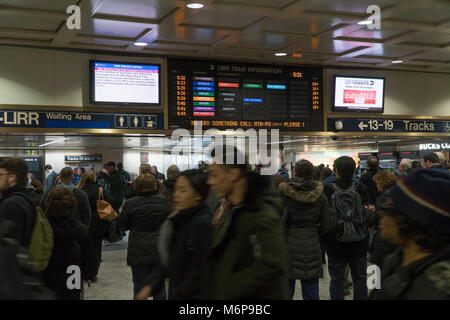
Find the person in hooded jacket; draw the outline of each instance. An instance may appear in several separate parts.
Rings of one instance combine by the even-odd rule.
[[[52,188],[43,202],[43,209],[53,230],[54,244],[53,250],[47,267],[42,273],[43,279],[47,286],[56,293],[58,300],[81,300],[83,296],[83,282],[93,278],[95,274],[97,266],[97,257],[88,233],[87,227],[73,218],[72,213],[78,200],[70,189],[59,186]],[[77,267],[81,277],[82,278],[76,279],[77,271]],[[73,283],[75,288],[69,288],[68,283]],[[73,277],[73,281],[70,281],[69,277]],[[80,285],[77,289],[76,283]]]
[[[102,253],[102,245],[103,239],[107,234],[109,230],[109,221],[100,219],[97,209],[97,202],[100,198],[100,189],[103,194],[103,200],[104,200],[110,203],[112,200],[108,192],[98,185],[97,180],[97,174],[93,171],[89,170],[83,174],[77,187],[79,189],[83,190],[87,195],[89,200],[91,211],[91,222],[88,229],[88,232],[93,244],[95,250],[97,254],[97,266],[94,278],[90,279],[91,280],[96,281],[99,268],[100,268]]]
[[[332,226],[331,216],[327,199],[323,193],[323,187],[321,181],[314,181],[313,178],[315,168],[312,163],[307,160],[301,160],[295,164],[293,179],[288,182],[280,183],[279,190],[283,198],[284,213],[283,218],[283,222],[286,228],[289,259],[289,296],[292,300],[294,296],[296,278],[301,280],[303,300],[319,300],[319,278],[323,278],[322,255],[322,251],[319,237],[331,230]]]
[[[131,266],[134,288],[134,296],[136,296],[146,283],[145,282],[155,269],[159,263],[160,258],[157,247],[157,243],[161,226],[169,214],[169,210],[167,200],[162,196],[156,194],[157,184],[155,177],[149,173],[140,175],[135,181],[134,186],[136,195],[126,201],[121,215],[119,218],[119,224],[125,231],[130,230],[128,243],[127,260],[127,264]],[[154,300],[166,300],[164,284],[159,291],[154,294]]]
[[[374,182],[376,183],[379,194],[377,198],[376,204],[376,208],[377,216],[374,227],[374,232],[369,251],[371,253],[369,261],[380,267],[381,267],[386,257],[396,251],[398,248],[396,245],[385,239],[380,236],[379,221],[381,217],[381,213],[387,202],[389,198],[389,191],[392,186],[394,186],[397,181],[397,177],[386,169],[381,169],[373,178]]]
[[[167,170],[167,180],[164,180],[159,186],[158,193],[166,198],[168,202],[170,210],[174,209],[173,208],[173,193],[175,185],[176,178],[180,175],[180,171],[177,165],[171,165]]]
[[[450,172],[441,170],[416,169],[403,180],[399,180],[389,193],[390,198],[381,209],[382,216],[380,222],[381,237],[386,239],[397,245],[399,249],[386,258],[381,269],[381,284],[371,292],[369,299],[374,300],[450,300],[450,203],[448,199],[448,190],[450,190]]]
[[[211,241],[212,226],[210,220],[210,208],[205,202],[208,195],[207,174],[201,170],[194,170],[183,171],[176,181],[173,198],[175,211],[169,215],[162,227],[158,246],[161,257],[159,265],[148,280],[146,285],[134,299],[145,300],[161,289],[167,277],[170,282],[168,293],[168,300],[190,300],[199,298],[202,286],[201,278]]]

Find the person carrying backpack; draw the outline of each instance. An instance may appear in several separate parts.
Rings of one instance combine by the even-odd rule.
[[[367,299],[368,293],[366,281],[367,281],[367,255],[369,243],[368,228],[372,223],[373,217],[365,208],[368,202],[368,195],[364,184],[353,181],[353,177],[356,166],[355,162],[351,157],[343,156],[335,160],[336,178],[336,182],[325,185],[324,192],[329,201],[333,225],[332,230],[327,234],[323,238],[329,262],[328,267],[331,278],[330,287],[330,295],[332,300],[344,300],[344,276],[347,263],[349,264],[352,277],[354,284],[354,300],[360,300]]]

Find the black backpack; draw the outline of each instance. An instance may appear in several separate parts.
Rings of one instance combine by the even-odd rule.
[[[56,297],[52,291],[45,287],[40,278],[40,275],[33,268],[28,258],[28,253],[26,249],[19,246],[15,240],[8,238],[0,238],[0,300],[54,300]]]
[[[365,218],[365,209],[363,205],[361,197],[356,190],[357,187],[354,181],[349,189],[340,189],[334,182],[330,184],[334,191],[334,192],[330,200],[330,210],[332,215],[333,225],[334,227],[330,234],[331,237],[339,242],[355,242],[364,240],[367,236],[367,230]]]

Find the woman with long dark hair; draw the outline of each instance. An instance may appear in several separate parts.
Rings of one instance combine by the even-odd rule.
[[[166,278],[170,279],[168,298],[172,300],[179,299],[195,299],[199,297],[201,289],[201,276],[210,245],[212,231],[210,209],[205,203],[209,190],[207,183],[208,174],[200,170],[188,170],[181,173],[176,182],[173,197],[173,205],[175,210],[163,224],[159,241],[159,249],[161,256],[160,265],[150,278],[148,283],[135,298],[143,301],[161,289]]]

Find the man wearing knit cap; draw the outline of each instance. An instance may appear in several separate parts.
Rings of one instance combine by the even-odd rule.
[[[442,170],[417,169],[394,186],[390,193],[391,200],[386,203],[381,210],[382,216],[380,222],[381,236],[399,246],[399,250],[387,257],[383,264],[381,279],[381,290],[374,289],[369,298],[376,300],[450,300],[450,173]]]

